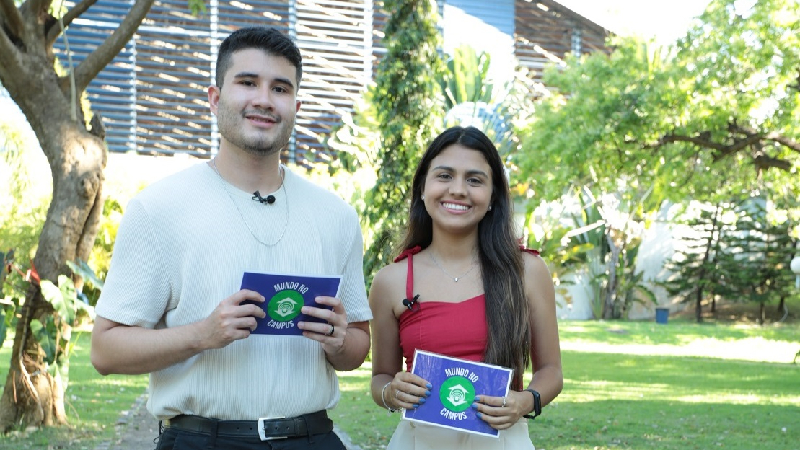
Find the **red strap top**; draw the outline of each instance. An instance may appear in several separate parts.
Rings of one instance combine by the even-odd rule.
[[[485,302],[483,294],[456,303],[426,300],[419,302],[419,296],[413,296],[413,255],[421,251],[419,246],[403,252],[395,261],[408,257],[408,267],[406,289],[406,299],[411,302],[411,308],[403,312],[399,319],[399,327],[400,343],[408,372],[412,370],[414,350],[419,349],[477,362],[482,362],[487,343],[488,331],[485,316]]]
[[[455,303],[428,300],[420,301],[418,295],[414,295],[413,284],[413,255],[421,252],[421,247],[416,246],[401,253],[394,261],[398,262],[407,257],[408,262],[405,305],[410,307],[399,316],[400,345],[406,362],[407,371],[412,371],[414,350],[419,349],[482,363],[488,340],[488,328],[485,315],[485,295],[481,295]],[[539,255],[539,251],[527,249],[521,246],[520,250]]]

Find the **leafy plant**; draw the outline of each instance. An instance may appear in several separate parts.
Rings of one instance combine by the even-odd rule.
[[[714,313],[717,296],[723,295],[722,282],[725,277],[718,259],[721,249],[721,236],[729,226],[723,218],[732,209],[728,202],[720,202],[713,206],[701,204],[694,202],[691,207],[686,209],[674,222],[673,235],[677,248],[673,258],[664,264],[664,268],[674,274],[670,279],[659,283],[672,296],[678,298],[680,302],[695,302],[695,318],[698,323],[702,322],[702,302],[710,298],[712,305],[711,309]]]
[[[763,199],[751,197],[737,207],[737,219],[734,232],[722,234],[722,251],[719,257],[724,274],[724,289],[729,298],[736,300],[754,301],[760,304],[760,323],[764,323],[766,303],[775,302],[790,295],[793,288],[793,275],[787,268],[795,251],[795,244],[790,235],[792,225],[789,221],[773,223],[768,220]]]
[[[32,333],[40,344],[45,354],[44,360],[53,375],[62,379],[65,390],[68,385],[69,373],[69,357],[74,347],[74,342],[72,338],[72,329],[75,325],[78,312],[82,311],[93,318],[94,314],[93,308],[78,299],[74,284],[70,278],[61,274],[58,279],[58,286],[48,280],[42,280],[39,284],[43,298],[53,307],[54,314],[47,316],[43,322],[38,319],[31,319],[31,327]]]

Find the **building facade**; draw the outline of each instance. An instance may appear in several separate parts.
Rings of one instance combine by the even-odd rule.
[[[104,121],[109,151],[167,155],[186,154],[203,158],[215,154],[218,137],[215,121],[207,105],[207,88],[213,81],[217,47],[223,38],[239,27],[261,25],[279,28],[294,38],[304,57],[304,74],[299,93],[303,106],[298,114],[296,131],[291,144],[283,156],[285,161],[303,165],[324,161],[331,157],[324,149],[324,139],[340,121],[342,114],[351,110],[374,76],[377,63],[384,53],[382,45],[383,28],[389,15],[380,0],[284,0],[208,1],[206,13],[192,15],[185,0],[157,0],[136,34],[124,49],[89,85],[87,94],[94,110]],[[605,46],[606,30],[552,0],[438,0],[445,51],[464,43],[492,54],[493,72],[498,79],[514,71],[516,64],[530,69],[533,77],[539,77],[546,64],[559,63],[567,54],[609,50]],[[71,25],[55,46],[61,66],[69,67],[81,61],[105,39],[131,7],[133,0],[100,0]]]

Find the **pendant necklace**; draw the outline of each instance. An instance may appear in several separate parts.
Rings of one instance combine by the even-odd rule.
[[[432,250],[429,254],[431,258],[437,267],[444,273],[453,279],[454,282],[458,282],[462,278],[468,274],[474,269],[476,265],[474,259],[473,260],[468,270],[462,274],[458,276],[454,276],[447,271],[442,267],[434,256]]]
[[[239,214],[241,219],[254,239],[264,246],[273,246],[279,243],[282,239],[288,227],[289,215],[289,209],[288,194],[285,187],[284,176],[284,168],[280,166],[281,182],[280,189],[283,191],[286,205],[285,214],[285,223],[282,231],[279,237],[273,242],[266,242],[259,238],[250,226],[244,215],[237,204],[233,196],[228,189],[226,180],[221,175],[216,164],[216,157],[211,160],[212,167],[222,183],[223,188]]]

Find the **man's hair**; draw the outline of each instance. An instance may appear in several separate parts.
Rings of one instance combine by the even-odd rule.
[[[274,28],[264,27],[246,27],[233,32],[222,42],[219,48],[216,65],[216,85],[221,88],[226,74],[230,67],[232,55],[238,51],[248,49],[259,49],[270,55],[285,58],[296,67],[296,80],[298,89],[302,75],[302,57],[298,48],[292,40],[281,32]]]

